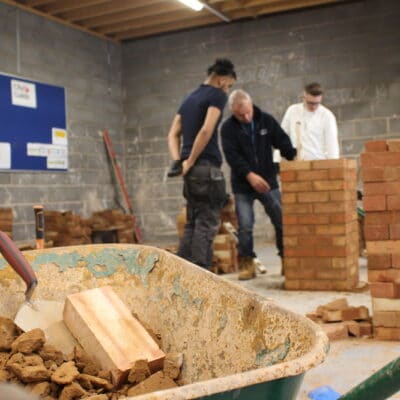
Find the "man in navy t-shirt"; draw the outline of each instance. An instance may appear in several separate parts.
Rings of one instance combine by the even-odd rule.
[[[229,60],[223,59],[217,59],[215,63],[208,68],[206,81],[186,97],[183,101],[173,121],[168,134],[168,143],[170,154],[174,161],[182,160],[182,174],[184,178],[184,196],[187,201],[187,220],[182,238],[179,245],[178,255],[202,267],[210,269],[212,260],[212,244],[218,229],[220,217],[220,212],[226,198],[225,181],[221,170],[222,158],[218,143],[218,128],[227,99],[227,92],[236,80],[236,75],[233,64]]]

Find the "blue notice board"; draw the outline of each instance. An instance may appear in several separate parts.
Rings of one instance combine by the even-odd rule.
[[[66,128],[65,88],[41,83],[14,76],[0,74],[0,171],[21,170],[64,171],[68,169],[68,136]]]

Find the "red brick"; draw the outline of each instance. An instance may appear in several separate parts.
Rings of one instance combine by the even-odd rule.
[[[330,214],[330,222],[333,224],[342,224],[349,223],[349,222],[357,220],[357,212],[355,208],[353,212],[345,212]]]
[[[400,195],[391,195],[387,197],[387,209],[390,210],[400,210]],[[400,182],[398,184],[400,187]]]
[[[295,215],[283,215],[282,219],[283,225],[297,225],[298,223],[298,217]]]
[[[315,170],[320,169],[343,168],[351,166],[352,165],[346,162],[349,161],[343,158],[342,158],[340,159],[319,160],[315,160],[311,162],[312,164],[312,169]]]
[[[320,268],[328,268],[326,269],[332,268],[332,259],[330,258],[320,258],[316,259],[315,257],[304,257],[299,259],[299,263],[301,268],[306,268],[309,266],[313,266],[317,265],[319,269]]]
[[[315,251],[313,248],[297,247],[285,247],[285,256],[292,257],[311,257],[315,255]]]
[[[297,194],[295,193],[282,193],[282,204],[292,204],[297,202]]]
[[[381,182],[385,180],[384,177],[384,172],[385,168],[382,166],[380,167],[376,167],[364,168],[364,166],[361,170],[361,173],[363,181],[364,182]]]
[[[315,248],[315,255],[319,257],[346,257],[350,255],[349,252],[350,254],[349,248],[345,246],[319,246]]]
[[[393,224],[400,223],[400,212],[398,211],[386,211],[384,212],[367,212],[365,215],[365,225],[388,224]]]
[[[367,241],[366,243],[366,247],[368,254],[394,253],[399,254],[400,252],[400,241],[398,240],[384,240],[380,241]]]
[[[330,202],[320,203],[315,203],[313,204],[313,208],[314,212],[318,214],[321,213],[332,213],[343,212],[352,210],[356,209],[355,204],[352,202],[338,202],[328,201]]]
[[[328,170],[312,170],[308,171],[298,171],[297,174],[297,179],[300,181],[306,181],[323,180],[327,180],[328,178]]]
[[[285,192],[302,192],[311,191],[312,189],[312,183],[309,181],[304,181],[302,182],[282,182],[282,191]]]
[[[296,267],[296,266],[300,265],[300,260],[297,258],[293,258],[286,256],[285,256],[283,260],[283,261],[285,268],[288,267]]]
[[[299,203],[308,203],[325,202],[329,201],[329,192],[300,192],[298,193],[297,194]]]
[[[327,180],[323,181],[313,181],[313,189],[317,191],[331,191],[342,190],[344,189],[346,185],[346,181],[342,180]]]
[[[389,269],[374,270],[370,269],[368,271],[368,281],[371,282],[392,282],[399,281],[400,279],[400,270],[398,269],[391,268]]]
[[[310,266],[307,268],[291,267],[285,266],[285,278],[290,280],[291,279],[295,280],[298,279],[314,279],[315,277],[316,266]]]
[[[398,182],[383,182],[381,183],[374,182],[370,183],[365,183],[363,188],[365,196],[381,194],[389,195],[394,194],[400,194],[400,186]]]
[[[386,225],[383,224],[379,225],[365,225],[364,228],[364,233],[365,239],[370,241],[379,240],[388,240],[389,238],[389,225],[385,224]]]
[[[397,341],[400,340],[400,328],[395,328],[379,327],[375,327],[374,330],[374,336],[376,339],[385,340],[393,340]]]
[[[341,180],[353,179],[356,180],[357,176],[357,171],[352,169],[340,168],[332,168],[334,169],[329,169],[329,179],[334,180],[340,179]]]
[[[315,229],[315,233],[318,235],[342,235],[346,233],[346,228],[344,225],[340,224],[336,225],[324,225],[316,226]]]
[[[301,235],[311,235],[315,234],[315,231],[314,226],[308,225],[299,226],[300,225],[289,225],[284,227],[284,236]]]
[[[365,151],[368,152],[377,152],[388,151],[388,145],[386,140],[377,140],[375,141],[371,141],[365,142]]]
[[[363,197],[363,207],[365,211],[385,211],[386,209],[386,196],[377,194],[378,195],[367,195]]]
[[[369,254],[368,257],[368,269],[386,269],[391,267],[392,263],[390,254]]]
[[[400,311],[378,311],[373,313],[373,325],[375,326],[388,327],[395,327],[400,328]]]
[[[328,337],[330,341],[341,340],[348,338],[348,330],[346,324],[342,322],[338,322],[340,323],[331,323],[322,325],[322,328]]]
[[[383,298],[400,298],[400,282],[372,282],[370,287],[371,295],[372,297]]]
[[[329,220],[329,215],[325,214],[326,215],[320,215],[313,214],[309,215],[304,215],[298,216],[298,223],[301,224],[329,224],[330,218]]]
[[[367,307],[363,306],[358,306],[360,307],[348,307],[347,309],[341,310],[341,316],[343,321],[356,320],[368,320],[369,318],[369,311]]]
[[[285,247],[289,246],[296,247],[300,245],[299,240],[300,239],[296,236],[285,236],[283,237],[284,245]]]
[[[311,161],[282,161],[280,164],[280,171],[297,170],[295,171],[302,170],[310,170],[311,168]]]
[[[400,140],[398,139],[392,139],[387,141],[388,147],[390,152],[400,152]]]
[[[400,159],[399,155],[394,152],[378,152],[374,153],[361,153],[361,164],[362,168],[368,167],[389,166],[400,166]]]
[[[393,268],[399,268],[400,270],[400,254],[392,254],[391,257],[391,264]]]
[[[400,240],[400,224],[390,224],[389,227],[389,238],[393,240]]]
[[[286,182],[295,181],[296,179],[296,171],[281,171],[280,174],[280,178],[282,182]]]
[[[352,201],[356,202],[357,200],[357,194],[355,191],[351,190],[345,190],[343,191],[333,191],[329,192],[329,199],[332,201]]]
[[[313,212],[313,208],[312,204],[285,204],[282,208],[282,212],[287,215],[290,214],[310,214]]]

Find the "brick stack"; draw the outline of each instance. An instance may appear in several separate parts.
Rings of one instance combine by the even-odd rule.
[[[216,273],[229,273],[238,271],[238,262],[237,239],[236,235],[237,227],[237,220],[235,210],[234,201],[231,197],[221,212],[221,223],[214,241],[213,248],[213,263],[212,270]],[[177,227],[179,240],[183,235],[183,233],[186,222],[186,209],[184,206],[177,217]]]
[[[93,231],[98,231],[115,230],[117,235],[117,243],[135,243],[134,236],[134,228],[133,223],[132,216],[125,214],[119,210],[104,210],[102,211],[94,212],[91,217],[89,221],[90,226]]]
[[[285,288],[295,290],[353,290],[358,284],[358,231],[356,181],[356,160],[338,159],[334,160],[294,161],[281,163],[281,172],[283,215],[283,226],[285,254],[284,261]]]
[[[365,236],[367,245],[368,263],[368,277],[371,287],[373,314],[374,335],[379,339],[388,340],[400,340],[400,140],[384,140],[380,141],[370,141],[365,144],[365,152],[361,154],[362,175],[364,191],[363,206],[365,213]]]
[[[87,220],[82,219],[80,216],[76,215],[70,211],[63,212],[44,210],[45,230],[45,237],[46,247],[50,247],[51,242],[55,247],[62,246],[79,245],[91,243],[91,230],[88,224]]]
[[[7,234],[11,239],[12,237],[12,232],[13,216],[12,209],[10,208],[0,208],[0,231],[2,231]]]

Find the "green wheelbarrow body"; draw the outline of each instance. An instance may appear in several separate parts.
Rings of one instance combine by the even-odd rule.
[[[162,336],[162,347],[165,352],[183,352],[184,360],[180,380],[183,386],[134,397],[138,400],[232,399],[239,400],[294,400],[306,371],[320,364],[325,359],[328,349],[328,339],[320,327],[307,318],[280,307],[271,300],[262,297],[161,249],[142,245],[100,244],[39,250],[24,252],[24,256],[33,268],[38,279],[38,284],[33,295],[33,300],[51,300],[63,302],[68,294],[97,287],[109,285],[140,320]],[[0,256],[0,315],[13,318],[24,298],[24,283]]]

